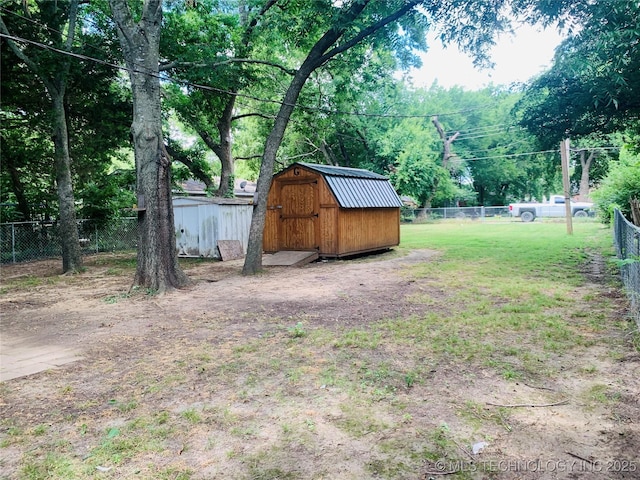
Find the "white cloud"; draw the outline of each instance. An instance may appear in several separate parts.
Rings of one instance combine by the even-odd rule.
[[[470,57],[460,52],[454,44],[445,50],[439,41],[431,39],[428,52],[421,54],[423,67],[409,72],[415,86],[428,88],[436,79],[440,86],[447,88],[457,85],[470,90],[479,89],[491,83],[495,85],[507,85],[528,80],[551,66],[555,48],[562,41],[562,36],[554,29],[541,30],[541,28],[522,25],[517,29],[515,35],[504,35],[490,51],[490,56],[495,65],[494,69],[475,69]]]

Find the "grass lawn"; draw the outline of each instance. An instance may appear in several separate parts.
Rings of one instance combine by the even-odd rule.
[[[554,478],[579,478],[600,461],[635,479],[640,448],[639,376],[640,342],[633,323],[625,315],[626,304],[615,275],[611,230],[591,221],[577,222],[570,237],[563,223],[486,223],[465,221],[401,226],[401,247],[385,255],[268,272],[254,279],[233,274],[163,298],[119,295],[114,287],[89,304],[91,312],[73,319],[92,356],[84,363],[0,384],[0,478],[291,479],[427,478],[482,479],[540,478],[527,462],[546,461],[547,470],[574,460],[572,470],[556,471]],[[0,299],[5,307],[34,288],[50,293],[50,302],[64,290],[80,288],[86,281],[62,278],[54,282],[38,282],[29,274],[4,283]],[[100,257],[95,265],[117,285],[125,285],[133,275],[131,262]],[[185,270],[211,273],[222,265],[185,260]],[[35,312],[15,310],[16,327],[27,324]],[[431,253],[410,262],[415,251]],[[253,302],[250,309],[229,307]],[[82,328],[95,321],[96,330]],[[306,295],[292,298],[305,287]]]

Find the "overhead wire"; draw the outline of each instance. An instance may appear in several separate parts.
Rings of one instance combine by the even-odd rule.
[[[484,126],[462,130],[450,130],[446,132],[447,136],[450,137],[458,133],[456,140],[469,140],[485,138],[507,133],[514,129],[519,130],[523,130],[521,126],[505,123],[503,124],[498,124],[490,126]]]
[[[473,111],[485,108],[487,104],[455,111],[429,114],[381,114],[357,112],[346,112],[296,104],[290,104],[277,100],[267,99],[184,80],[168,77],[159,73],[155,74],[144,70],[133,69],[87,55],[64,50],[39,42],[22,37],[0,33],[0,37],[18,42],[27,43],[39,48],[48,50],[57,54],[70,56],[80,60],[89,61],[122,71],[146,74],[157,78],[162,81],[173,83],[197,89],[224,94],[256,101],[262,103],[270,103],[283,106],[293,106],[303,110],[321,112],[329,114],[361,117],[384,118],[431,118],[439,116],[449,116]],[[451,130],[446,133],[459,132],[458,140],[467,140],[484,138],[505,133],[511,128],[522,128],[518,126],[502,123],[457,130]],[[487,160],[491,159],[508,158],[558,152],[558,150],[545,150],[540,151],[460,159],[466,161]],[[60,31],[0,6],[0,10],[11,14],[48,30],[63,35]],[[521,140],[510,144],[483,150],[476,150],[476,152],[489,151],[510,146],[525,141]],[[617,150],[621,147],[609,146],[611,147],[590,147],[589,150]],[[99,47],[84,42],[80,42],[86,46],[101,51]],[[571,151],[576,152],[584,149],[572,147]],[[440,154],[440,152],[429,152],[433,154]]]
[[[606,151],[615,150],[620,150],[621,147],[617,146],[605,146],[601,147],[587,147],[583,148],[579,147],[574,148],[570,148],[570,151],[576,153],[581,152],[587,150],[587,151],[598,150],[608,150]]]
[[[501,135],[507,133],[507,130],[500,130],[502,131],[498,131],[484,134],[485,135],[465,136],[459,136],[455,139],[457,140],[469,140],[485,138],[492,137],[497,135]]]
[[[473,150],[466,153],[470,154],[478,152],[487,152],[510,147],[516,145],[524,143],[528,141],[527,139],[522,139],[503,145],[499,145],[485,149],[484,149]]]
[[[464,158],[460,160],[471,162],[479,160],[483,160],[503,158],[511,158],[523,156],[528,156],[540,154],[551,153],[559,153],[559,149],[555,149],[551,150],[546,150],[530,152],[512,154],[508,154],[491,156],[480,157],[470,158]]]
[[[495,128],[507,126],[512,126],[508,123],[501,123],[499,124],[487,125],[469,128],[467,129],[462,129],[458,130],[462,133],[467,132],[473,132],[477,130],[495,129]]]
[[[209,86],[164,76],[159,74],[154,76],[162,80],[180,84],[203,90],[207,90],[229,95],[234,95],[238,97],[242,97],[261,102],[292,106],[311,111],[315,111],[338,115],[368,117],[391,118],[430,118],[440,116],[449,116],[474,111],[486,107],[489,103],[470,108],[449,112],[425,114],[375,114],[359,112],[344,112],[301,105],[299,104],[290,104],[273,100],[259,98]],[[129,72],[128,68],[89,56],[55,48],[48,45],[21,37],[14,36],[10,36],[0,33],[0,35],[13,40],[26,42],[42,48],[48,49],[56,53],[68,55],[84,60],[96,62],[114,68]],[[63,32],[12,11],[4,7],[0,6],[0,10],[4,11],[47,30],[63,35]],[[102,52],[101,48],[86,42],[79,43]],[[142,73],[151,74],[142,70],[133,70],[134,73]],[[471,131],[484,128],[491,128],[492,126],[467,129]],[[89,23],[95,23],[88,19]]]
[[[10,14],[21,19],[22,20],[37,26],[50,32],[56,33],[63,37],[65,33],[33,19],[17,13],[2,6],[0,6],[0,11]],[[91,48],[99,52],[105,52],[102,48],[92,44],[85,41],[77,41],[76,37],[77,44]],[[84,17],[83,20],[96,26],[95,22],[88,18],[89,17]]]
[[[136,68],[131,69],[127,67],[83,54],[64,50],[32,40],[21,37],[0,32],[0,37],[18,42],[30,44],[36,47],[51,51],[57,54],[70,56],[79,60],[89,61],[97,63],[129,73],[144,74],[157,78],[162,81],[181,85],[201,90],[239,97],[263,103],[270,103],[282,106],[291,106],[309,111],[313,111],[336,115],[378,118],[429,118],[435,116],[448,116],[458,114],[471,112],[486,107],[486,105],[449,112],[445,112],[425,114],[384,114],[366,113],[354,111],[349,112],[324,109],[323,108],[289,103],[277,100],[262,98],[242,93],[230,91],[223,89],[179,79],[168,77],[159,73],[154,73]]]
[[[465,129],[456,129],[447,131],[448,134],[454,132],[462,134],[471,134],[480,133],[477,131],[483,131],[502,130],[505,126],[510,127],[511,125],[507,123],[502,123],[500,124],[488,125],[476,127]]]

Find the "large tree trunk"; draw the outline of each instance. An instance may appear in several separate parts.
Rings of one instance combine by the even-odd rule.
[[[133,120],[131,129],[134,145],[137,179],[138,207],[138,246],[137,267],[134,284],[160,292],[185,286],[190,282],[178,264],[171,193],[170,160],[163,143],[159,73],[159,47],[162,18],[162,0],[146,0],[141,18],[137,24],[133,21],[127,0],[110,0],[110,5],[118,30],[118,34],[129,73],[133,96]]]
[[[18,204],[17,209],[21,216],[22,221],[31,221],[31,210],[25,194],[23,182],[14,158],[10,155],[5,155],[2,160],[3,162],[3,167],[9,174],[11,181],[12,190],[16,198],[17,204]]]
[[[271,132],[267,139],[263,154],[259,176],[256,187],[256,205],[253,212],[249,236],[249,242],[243,268],[243,275],[254,274],[262,269],[263,234],[265,225],[268,193],[270,188],[277,151],[282,141],[288,123],[299,95],[308,77],[314,70],[305,62],[295,75],[287,91]]]
[[[65,104],[65,97],[71,58],[63,56],[53,71],[49,73],[49,66],[45,64],[46,59],[39,63],[34,59],[26,55],[16,44],[13,40],[7,40],[9,46],[19,59],[23,61],[29,68],[42,81],[51,100],[52,108],[52,135],[54,143],[54,167],[59,206],[59,224],[62,249],[63,273],[75,273],[82,268],[82,254],[78,235],[71,170],[71,163]],[[70,52],[73,45],[78,7],[78,0],[72,0],[68,6],[67,40],[62,45],[62,31],[52,30],[52,41]],[[9,31],[0,16],[0,31],[8,35]]]
[[[229,98],[222,115],[217,124],[217,127],[220,141],[218,142],[205,130],[195,127],[197,132],[208,148],[212,150],[221,162],[221,174],[220,183],[218,187],[217,195],[223,197],[233,193],[234,167],[234,160],[232,156],[232,138],[231,133],[233,118],[233,111],[235,104],[235,96]]]
[[[581,176],[579,188],[579,192],[580,200],[584,201],[588,200],[590,192],[590,169],[593,162],[597,154],[596,151],[591,151],[587,157],[587,150],[580,150]]]
[[[453,155],[451,152],[451,147],[452,143],[456,140],[460,133],[461,132],[457,132],[453,135],[448,138],[444,129],[440,123],[438,117],[432,117],[432,121],[443,143],[442,165],[445,169],[450,170],[449,161]]]
[[[633,198],[629,200],[630,206],[632,223],[637,226],[640,226],[640,202],[637,198]]]
[[[218,129],[220,137],[219,151],[216,152],[221,162],[221,174],[220,185],[218,191],[218,195],[222,197],[228,196],[233,194],[234,172],[234,161],[232,155],[232,141],[231,134],[233,109],[235,104],[235,97],[232,97],[228,102],[221,118],[218,124]]]
[[[481,186],[480,185],[477,189],[478,195],[478,201],[480,205],[485,205],[485,187]]]
[[[271,183],[277,152],[281,144],[288,123],[300,93],[306,81],[313,71],[330,59],[356,45],[366,38],[400,18],[416,6],[420,0],[411,0],[401,3],[398,9],[387,17],[380,19],[374,24],[362,29],[352,38],[343,42],[340,46],[332,48],[343,35],[348,25],[356,21],[362,12],[372,0],[360,0],[351,4],[345,11],[342,18],[336,20],[335,26],[331,28],[314,44],[305,60],[295,74],[287,90],[271,131],[265,144],[256,191],[256,205],[254,209],[249,235],[249,241],[242,274],[254,274],[262,269],[263,234],[266,220],[267,199]]]
[[[82,267],[82,252],[80,247],[71,174],[71,161],[70,157],[66,115],[64,105],[64,94],[57,91],[50,93],[52,97],[53,113],[53,131],[56,180],[59,208],[59,227],[62,249],[63,269],[65,273],[79,271]]]

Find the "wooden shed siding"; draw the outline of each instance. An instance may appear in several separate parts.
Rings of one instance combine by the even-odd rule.
[[[399,209],[389,208],[381,208],[377,209],[342,209],[340,213],[338,229],[340,237],[338,255],[346,255],[351,253],[395,246],[399,244]],[[388,228],[397,224],[397,228]]]
[[[317,176],[305,176],[297,178],[278,181],[279,193],[280,216],[278,237],[280,250],[313,250],[318,248],[319,244],[318,225],[319,219],[318,180]]]
[[[321,207],[320,212],[320,222],[319,226],[320,234],[320,252],[329,252],[333,253],[338,251],[338,226],[339,208],[335,205]]]
[[[278,251],[278,235],[280,211],[277,200],[279,196],[279,185],[273,180],[268,196],[267,203],[267,210],[265,220],[265,226],[263,236],[263,250],[270,253]]]
[[[323,207],[338,207],[337,202],[329,186],[325,180],[322,176],[318,176],[319,180],[319,195],[320,205]]]
[[[321,256],[336,257],[395,246],[399,244],[400,209],[383,207],[351,208],[341,208],[334,194],[324,176],[318,172],[300,166],[282,172],[274,177],[267,199],[267,212],[263,242],[264,251],[270,253],[282,250],[312,250],[317,248]]]

